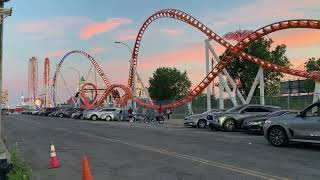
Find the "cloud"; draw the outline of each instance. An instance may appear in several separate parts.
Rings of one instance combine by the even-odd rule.
[[[25,35],[27,39],[31,39],[35,40],[40,39],[46,39],[52,37],[59,37],[65,35],[67,29],[86,23],[92,22],[89,18],[83,17],[59,17],[51,19],[22,22],[15,23],[14,25],[14,30]]]
[[[52,58],[56,57],[60,57],[68,53],[70,51],[66,50],[55,50],[57,51],[49,52],[45,55],[45,57]]]
[[[95,48],[91,48],[91,51],[90,49],[89,54],[93,55],[101,53],[101,52],[105,49],[101,47],[93,47]]]
[[[277,33],[274,34],[271,38],[274,40],[275,44],[284,44],[288,46],[288,48],[297,48],[315,45],[319,45],[320,43],[320,31],[318,30],[308,29],[304,29],[299,31],[293,30],[288,30]]]
[[[236,8],[231,9],[231,10],[226,12],[220,21],[215,22],[213,28],[219,28],[228,25],[238,25],[244,23],[255,23],[259,22],[259,23],[264,21],[269,20],[275,21],[275,19],[280,20],[278,19],[283,19],[304,18],[307,11],[309,11],[308,7],[316,7],[320,5],[320,1],[316,0],[307,0],[302,2],[301,0],[281,0],[283,1],[276,0],[272,0],[264,1],[257,0],[253,1],[249,1],[249,3]]]
[[[177,36],[182,34],[184,32],[180,29],[160,29],[161,32],[172,36]]]
[[[132,21],[132,20],[124,18],[110,18],[103,22],[97,23],[91,23],[83,27],[80,32],[80,38],[83,39],[88,39],[98,34],[104,33],[116,28],[121,25],[131,23]]]
[[[119,41],[131,41],[136,39],[137,35],[137,31],[131,30],[123,30],[125,31],[120,31],[116,37],[116,40]]]

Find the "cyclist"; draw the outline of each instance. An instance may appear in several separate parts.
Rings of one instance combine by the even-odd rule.
[[[164,110],[162,106],[160,105],[158,109],[158,117],[157,115],[156,119],[158,122],[163,121],[164,123]]]

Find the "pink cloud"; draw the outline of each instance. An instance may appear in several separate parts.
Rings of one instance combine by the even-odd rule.
[[[116,38],[118,42],[119,41],[131,41],[136,39],[137,35],[137,31],[133,30],[123,30],[125,31],[120,31]]]
[[[104,49],[101,47],[95,47],[91,49],[90,52],[91,55],[97,54],[101,53]]]
[[[182,34],[184,32],[182,30],[174,29],[160,29],[161,32],[172,36],[177,36]]]
[[[45,55],[45,57],[52,58],[56,57],[60,57],[68,53],[70,51],[66,50],[55,50],[57,51],[50,52]]]
[[[55,37],[59,36],[63,36],[68,28],[75,27],[73,26],[91,22],[92,22],[89,18],[83,17],[58,17],[58,18],[43,20],[32,21],[26,22],[20,22],[14,25],[15,32],[19,32],[25,34],[28,39],[46,39],[46,38],[54,36]]]
[[[320,31],[318,30],[307,30],[303,29],[305,30],[299,31],[289,30],[281,32],[274,34],[272,38],[276,44],[284,44],[288,46],[289,47],[296,48],[314,45],[319,45],[320,43]]]
[[[156,63],[159,66],[174,66],[179,64],[194,63],[204,63],[205,58],[204,49],[205,51],[204,44],[197,44],[195,45],[184,48],[176,50],[158,54],[156,54],[143,60],[143,62],[139,62],[138,67],[141,68],[153,68]],[[224,52],[224,47],[223,47],[219,45],[214,45],[214,49],[215,49],[218,55]]]
[[[246,23],[255,23],[264,21],[268,20],[274,21],[275,17],[278,19],[283,19],[304,18],[307,11],[309,11],[308,7],[316,7],[320,5],[320,1],[314,0],[303,1],[303,3],[299,0],[284,0],[280,1],[276,0],[261,1],[255,0],[236,8],[234,8],[224,14],[224,18],[220,21],[215,22],[213,26],[215,28],[223,27],[223,26],[232,24],[236,25]],[[266,24],[261,24],[264,25]]]
[[[103,22],[99,23],[91,23],[82,28],[80,32],[80,38],[83,39],[88,39],[95,35],[110,31],[111,30],[116,28],[121,25],[131,23],[132,21],[132,20],[124,18],[110,18]]]

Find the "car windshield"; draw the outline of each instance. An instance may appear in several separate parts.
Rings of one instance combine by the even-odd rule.
[[[242,108],[246,106],[247,105],[240,105],[242,106],[237,106],[230,109],[225,112],[237,112],[241,110]]]

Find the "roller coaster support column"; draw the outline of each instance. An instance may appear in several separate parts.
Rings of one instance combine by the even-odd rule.
[[[209,49],[208,44],[209,46],[209,40],[207,39],[205,39],[205,47],[206,63],[206,74],[209,74],[210,68],[209,70],[210,66],[209,53]],[[211,89],[209,85],[207,88],[207,110],[211,110]]]
[[[261,105],[265,105],[265,101],[264,90],[264,84],[265,86],[264,79],[264,72],[262,67],[259,67],[259,71],[261,71],[260,76],[260,83],[259,81],[260,89],[260,103]]]
[[[246,104],[249,104],[250,102],[254,92],[259,82],[261,82],[261,75],[262,77],[262,81],[263,79],[263,68],[259,67],[259,70],[256,76],[252,86],[249,92],[248,96],[246,100]],[[260,96],[263,96],[263,98],[260,99],[261,101],[262,99],[264,104],[264,82],[263,81],[262,85],[262,87],[261,84],[260,85]],[[259,102],[262,104],[262,101]],[[262,89],[261,91],[261,86],[262,88]],[[262,91],[263,90],[263,93]]]

